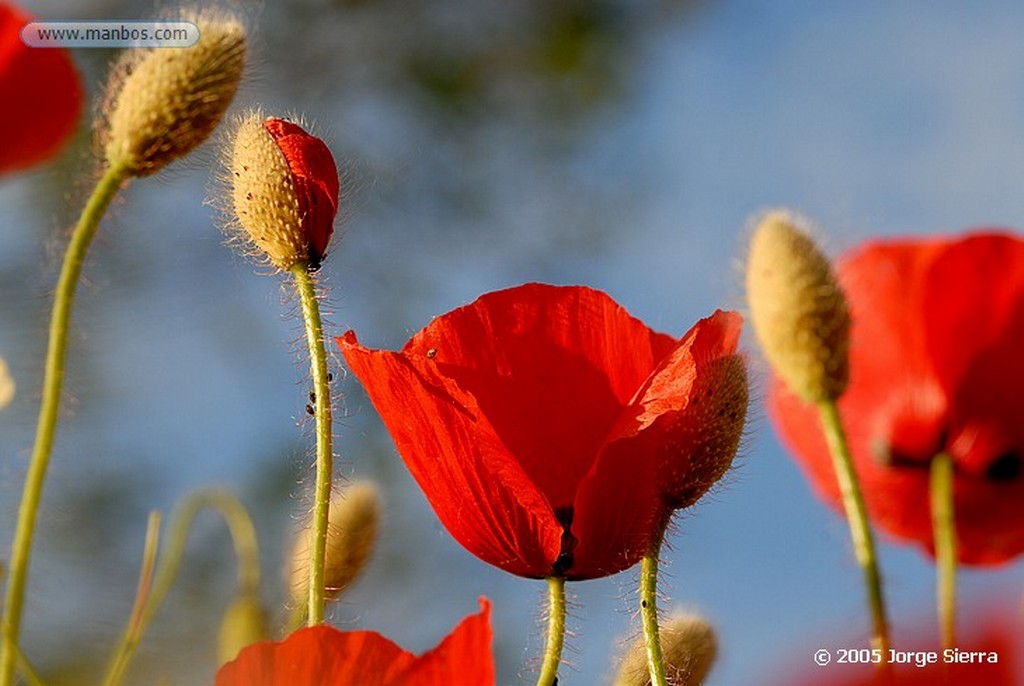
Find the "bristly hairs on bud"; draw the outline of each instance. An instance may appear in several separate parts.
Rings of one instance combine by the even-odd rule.
[[[174,17],[194,22],[200,29],[199,43],[189,48],[146,48],[126,50],[113,69],[102,104],[101,116],[98,120],[97,137],[103,156],[111,167],[122,166],[133,176],[147,176],[155,173],[171,162],[186,155],[206,140],[224,116],[238,89],[246,61],[246,28],[239,16],[226,10],[185,8]]]
[[[331,500],[324,569],[325,594],[328,601],[336,601],[349,588],[365,567],[375,546],[380,517],[380,500],[376,486],[370,482],[353,482],[335,493]],[[288,582],[293,602],[300,608],[308,592],[311,529],[307,527],[298,532],[295,538],[290,563]]]
[[[766,213],[758,220],[751,238],[746,273],[747,300],[752,324],[763,352],[774,371],[794,393],[808,403],[837,399],[845,389],[848,379],[848,356],[850,317],[846,300],[829,260],[810,237],[805,220],[785,211],[778,210]]]
[[[704,618],[694,614],[676,614],[661,622],[659,631],[668,683],[674,686],[699,686],[703,684],[716,659],[718,650],[716,634],[712,626]],[[613,686],[645,686],[650,683],[646,652],[643,636],[630,643],[622,656]]]

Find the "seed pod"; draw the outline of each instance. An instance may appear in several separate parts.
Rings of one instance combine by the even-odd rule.
[[[336,494],[331,501],[326,545],[324,578],[326,600],[335,601],[349,587],[365,566],[375,544],[379,518],[379,499],[376,487],[370,482],[355,482]],[[298,605],[305,602],[308,589],[311,530],[307,527],[298,534],[294,545],[289,576],[293,602]]]
[[[305,263],[312,269],[317,268],[324,256],[333,231],[334,220],[337,212],[340,184],[333,156],[322,140],[309,134],[296,124],[277,118],[266,118],[257,110],[242,118],[237,126],[228,162],[233,214],[230,228],[253,244],[276,267],[286,271],[298,263]]]
[[[246,52],[246,31],[241,22],[232,15],[210,11],[184,13],[182,18],[196,24],[200,31],[199,41],[190,48],[158,48],[132,49],[126,52],[115,68],[108,87],[104,104],[105,120],[101,133],[107,163],[111,166],[125,166],[134,177],[155,174],[169,163],[187,154],[203,142],[217,126],[235,96],[244,68]]]
[[[662,622],[659,630],[667,681],[674,686],[698,686],[704,682],[713,665],[717,655],[717,640],[714,630],[707,621],[696,615],[678,615]],[[622,659],[613,686],[647,686],[651,683],[648,669],[646,649],[642,636],[628,648]]]
[[[848,378],[848,348],[850,321],[846,300],[828,260],[807,235],[797,228],[797,220],[785,212],[771,212],[761,219],[752,237],[746,275],[748,303],[752,322],[763,352],[776,373],[795,394],[808,403],[837,399],[845,389]]]

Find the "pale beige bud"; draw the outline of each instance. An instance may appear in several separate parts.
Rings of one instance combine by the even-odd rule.
[[[714,630],[707,621],[697,615],[678,615],[662,622],[659,630],[667,681],[672,686],[698,686],[704,682],[713,665],[717,655],[717,640]],[[647,686],[651,684],[644,641],[642,635],[628,649],[624,655],[613,686]]]
[[[197,25],[200,31],[199,42],[190,48],[148,48],[128,50],[116,67],[107,91],[104,107],[106,119],[102,133],[107,163],[113,167],[124,165],[133,176],[153,175],[169,163],[189,153],[206,139],[218,125],[235,95],[241,79],[246,57],[246,31],[241,22],[232,15],[210,11],[186,11],[180,17]]]
[[[299,197],[287,159],[277,143],[264,127],[265,117],[259,110],[248,114],[238,123],[227,163],[228,168],[234,220],[243,235],[259,248],[276,267],[285,270],[307,259],[306,241],[300,229],[303,217]]]
[[[0,357],[0,409],[4,408],[13,400],[16,390],[16,385],[10,374],[5,360]]]
[[[845,389],[848,378],[848,352],[850,320],[846,300],[827,258],[804,232],[797,228],[799,221],[786,212],[776,211],[768,214],[761,219],[752,237],[746,275],[747,297],[752,322],[763,352],[776,373],[796,395],[809,403],[837,399]]]
[[[254,594],[245,594],[238,597],[227,609],[222,620],[218,640],[218,660],[220,665],[235,659],[242,648],[254,643],[265,640],[269,637],[269,621],[268,614],[259,597]]]
[[[325,557],[325,595],[327,600],[334,601],[351,585],[365,566],[375,544],[379,518],[379,499],[376,487],[370,482],[354,482],[338,493],[331,499]],[[307,527],[297,535],[293,551],[289,576],[293,602],[297,605],[305,604],[308,591],[311,530]]]

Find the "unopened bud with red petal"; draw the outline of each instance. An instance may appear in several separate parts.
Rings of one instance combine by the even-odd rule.
[[[685,614],[671,617],[660,624],[659,630],[667,681],[675,686],[698,686],[704,682],[717,657],[717,639],[713,628],[706,620],[696,615]],[[642,636],[627,649],[623,657],[613,686],[648,686],[651,682],[648,669],[647,656],[644,640]]]
[[[340,191],[339,177],[333,156],[322,140],[309,134],[297,124],[278,118],[266,118],[258,111],[246,115],[238,124],[227,162],[232,207],[230,228],[257,248],[276,267],[287,270],[300,263],[316,269],[323,258],[332,235]]]
[[[201,33],[198,42],[191,47],[131,49],[126,52],[115,68],[107,90],[103,110],[106,117],[99,131],[107,162],[112,167],[124,166],[133,176],[144,176],[156,173],[169,163],[189,153],[209,136],[221,120],[234,97],[242,77],[246,54],[246,29],[237,18],[227,13],[203,10],[184,14],[181,18],[197,25]]]
[[[845,389],[848,378],[848,354],[850,319],[846,300],[827,258],[804,231],[798,228],[800,221],[788,213],[777,211],[768,214],[761,219],[752,237],[746,272],[747,295],[751,318],[762,350],[775,372],[795,394],[807,402],[820,402],[837,399]]]
[[[377,488],[370,482],[354,482],[331,498],[324,567],[325,594],[328,601],[336,600],[353,582],[365,566],[376,542],[380,506]],[[307,528],[300,532],[296,538],[291,560],[290,581],[293,601],[298,605],[305,602],[308,590],[311,530]]]

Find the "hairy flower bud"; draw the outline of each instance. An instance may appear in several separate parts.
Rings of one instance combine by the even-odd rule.
[[[256,594],[243,594],[236,598],[225,612],[221,624],[218,640],[218,663],[223,664],[234,659],[242,648],[266,639],[270,635],[268,616],[265,608]]]
[[[349,587],[365,566],[375,544],[379,518],[379,499],[376,487],[370,482],[355,482],[334,496],[331,502],[326,546],[324,575],[326,599],[334,601]],[[297,604],[304,603],[308,590],[311,529],[306,528],[296,537],[289,575],[293,601]]]
[[[837,399],[845,389],[848,378],[848,345],[850,321],[846,300],[828,260],[807,235],[797,228],[797,219],[784,212],[771,212],[761,219],[752,238],[746,273],[747,295],[752,322],[763,352],[775,371],[795,394],[808,403]]]
[[[698,615],[678,615],[662,622],[659,630],[667,681],[674,686],[698,686],[704,682],[717,657],[717,640],[713,627]],[[629,647],[622,660],[613,686],[648,686],[650,682],[644,639],[641,637]]]
[[[253,244],[278,268],[287,270],[299,263],[306,263],[312,270],[319,266],[331,237],[339,199],[340,183],[333,156],[322,140],[309,134],[298,125],[278,118],[266,118],[258,111],[246,115],[238,124],[226,165],[229,171],[233,217],[230,228]]]
[[[107,163],[112,166],[125,166],[132,175],[143,176],[154,174],[171,162],[186,155],[203,142],[217,126],[234,97],[241,79],[246,57],[246,31],[241,22],[231,15],[205,11],[184,14],[183,19],[195,23],[200,31],[200,39],[193,47],[132,49],[126,52],[115,69],[109,85],[104,106],[107,121],[102,133]]]

